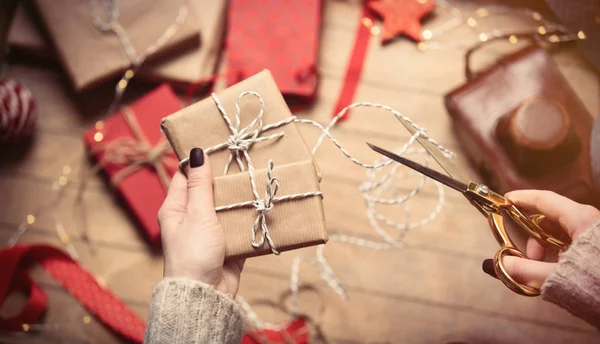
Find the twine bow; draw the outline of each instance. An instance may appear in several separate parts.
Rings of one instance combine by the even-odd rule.
[[[155,146],[151,146],[148,140],[144,134],[130,107],[123,107],[121,112],[125,121],[132,133],[134,137],[120,138],[99,146],[91,151],[95,154],[104,151],[104,155],[97,165],[92,168],[94,172],[110,163],[115,164],[124,165],[126,166],[112,176],[111,181],[113,185],[117,185],[125,178],[146,166],[151,166],[156,172],[165,190],[167,190],[170,182],[170,176],[165,166],[177,165],[173,158],[166,155],[170,150],[169,142],[162,138]]]
[[[266,191],[264,200],[256,199],[253,204],[257,210],[258,216],[257,216],[252,229],[252,246],[256,248],[262,247],[266,239],[274,255],[279,254],[271,238],[266,222],[266,214],[273,209],[274,204],[273,202],[279,188],[279,179],[272,176],[272,171],[274,167],[273,161],[269,160],[268,165]],[[258,240],[256,240],[256,234],[260,224],[261,234]]]
[[[253,206],[258,212],[251,231],[251,243],[254,248],[261,248],[266,240],[273,254],[280,255],[271,237],[267,224],[267,215],[274,207],[276,202],[292,200],[315,196],[322,196],[322,192],[310,192],[279,197],[275,196],[280,186],[279,180],[273,176],[274,163],[270,159],[268,163],[265,198],[261,199],[258,193],[254,175],[255,169],[248,152],[255,143],[283,137],[284,131],[266,136],[259,136],[265,131],[283,126],[294,121],[295,117],[291,116],[283,120],[267,125],[263,125],[264,102],[259,93],[251,91],[247,91],[240,94],[236,100],[235,126],[231,121],[216,94],[210,94],[222,117],[231,131],[230,137],[224,142],[208,148],[204,150],[208,154],[225,149],[229,149],[230,153],[224,168],[224,174],[228,173],[230,166],[234,159],[238,164],[240,171],[245,171],[243,159],[246,163],[254,200],[224,206],[216,207],[215,211],[221,211]],[[260,108],[256,118],[247,126],[241,129],[241,114],[240,103],[241,99],[248,95],[256,96],[260,104]],[[180,163],[181,169],[189,162],[189,158],[183,158]],[[257,238],[259,227],[261,233]]]
[[[265,131],[277,128],[290,123],[294,121],[296,117],[292,116],[278,122],[267,125],[263,125],[262,118],[264,114],[264,102],[261,96],[257,92],[251,91],[247,91],[240,94],[236,100],[235,126],[231,121],[216,94],[212,93],[211,96],[232,134],[225,142],[215,145],[204,150],[208,154],[225,149],[230,149],[230,154],[224,168],[224,175],[228,174],[229,169],[234,157],[241,172],[245,171],[242,158],[245,158],[249,170],[253,167],[249,156],[247,152],[252,147],[254,143],[280,138],[284,136],[284,132],[281,132],[266,136],[259,136]],[[241,128],[241,113],[240,102],[242,98],[249,95],[255,96],[258,100],[260,104],[260,108],[256,118],[247,127]],[[184,168],[185,164],[189,163],[189,158],[183,158],[180,163],[180,168]]]

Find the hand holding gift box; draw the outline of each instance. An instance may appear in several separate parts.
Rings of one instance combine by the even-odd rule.
[[[185,165],[190,150],[195,147],[206,147],[205,152],[210,155],[213,169],[216,210],[226,236],[226,260],[235,259],[279,252],[312,245],[325,243],[327,239],[318,174],[311,154],[297,128],[289,110],[270,73],[265,71],[227,89],[219,94],[188,107],[164,119],[162,127],[181,162]],[[258,190],[266,190],[265,196],[261,197]],[[236,114],[233,121],[227,114]],[[238,169],[239,173],[231,174],[233,169]],[[255,166],[267,168],[255,170]]]

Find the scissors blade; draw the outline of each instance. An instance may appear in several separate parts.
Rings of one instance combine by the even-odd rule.
[[[467,190],[467,185],[459,181],[432,169],[426,167],[408,159],[402,157],[396,154],[379,147],[367,142],[367,145],[373,150],[387,157],[429,177],[445,185],[462,193]]]
[[[440,149],[424,137],[419,136],[417,140],[438,163],[442,168],[443,170],[447,172],[449,176],[466,184],[467,180],[463,174],[461,169],[456,166],[452,161],[446,157]],[[415,134],[417,132],[417,128],[409,122],[399,117],[398,119],[407,129],[411,134]]]

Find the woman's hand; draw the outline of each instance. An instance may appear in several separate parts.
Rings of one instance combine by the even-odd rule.
[[[203,282],[212,285],[218,290],[234,297],[238,289],[240,274],[243,268],[244,260],[224,263],[225,251],[224,234],[216,215],[213,198],[213,179],[209,159],[200,148],[193,148],[190,153],[190,161],[187,179],[179,170],[175,175],[171,183],[165,200],[158,214],[158,218],[161,232],[164,256],[164,277],[185,277]]]
[[[505,197],[517,207],[524,209],[530,213],[543,214],[545,218],[541,225],[545,229],[556,236],[567,235],[574,240],[579,235],[590,228],[595,223],[600,221],[600,211],[592,206],[580,204],[550,191],[526,190],[508,192]],[[546,249],[537,242],[534,238],[530,237],[527,243],[526,252],[529,260],[511,256],[504,256],[503,262],[509,275],[520,283],[535,287],[540,287],[557,266],[556,259],[552,262],[543,261],[546,257]],[[483,262],[483,271],[495,277],[492,260],[488,259]]]

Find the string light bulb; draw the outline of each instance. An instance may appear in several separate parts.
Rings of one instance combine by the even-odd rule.
[[[370,30],[372,35],[376,36],[380,35],[381,31],[379,27],[377,26],[372,26]]]
[[[476,15],[479,17],[484,18],[482,17],[487,17],[489,14],[488,10],[484,8],[478,8],[476,11]]]
[[[134,73],[132,69],[129,69],[125,72],[124,77],[127,79],[131,79],[134,75]]]
[[[428,41],[427,46],[423,45],[417,46],[419,50],[423,51],[430,48],[439,49],[446,47],[455,47],[462,44],[472,44],[476,43],[469,39],[458,39],[454,41],[437,42],[435,38],[464,24],[470,27],[477,27],[481,26],[480,19],[497,15],[504,15],[512,13],[525,15],[537,22],[528,32],[518,32],[524,35],[548,35],[553,32],[561,35],[554,37],[546,37],[547,42],[554,43],[579,40],[587,38],[585,33],[581,31],[576,33],[570,31],[559,23],[552,22],[542,17],[541,13],[526,9],[510,10],[505,7],[480,7],[468,14],[456,7],[449,4],[447,0],[438,0],[438,8],[443,9],[451,15],[451,19],[423,31],[424,40]],[[500,29],[496,28],[485,32],[480,31],[476,33],[476,41],[483,42],[500,37],[507,37],[510,43],[515,44],[520,41],[517,36],[507,29]],[[597,20],[600,24],[600,15]]]
[[[104,128],[104,124],[103,121],[97,121],[95,124],[95,129],[98,130],[98,131],[103,129]]]
[[[118,83],[117,87],[122,90],[123,90],[127,87],[128,83],[128,81],[124,79],[121,79]]]
[[[101,142],[103,140],[104,136],[101,132],[96,132],[94,135],[94,140],[97,142]]]
[[[32,225],[35,221],[36,219],[34,215],[32,214],[28,214],[26,217],[26,221],[28,225]]]
[[[418,50],[423,51],[427,50],[427,45],[425,43],[421,42],[417,44],[417,46]]]

